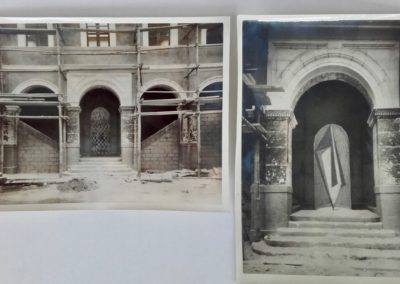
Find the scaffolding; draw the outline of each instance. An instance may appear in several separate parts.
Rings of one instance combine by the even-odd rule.
[[[54,24],[52,28],[18,28],[0,27],[0,34],[24,35],[28,34],[46,34],[55,36],[55,48],[34,47],[35,49],[11,47],[0,47],[0,122],[9,119],[39,119],[58,120],[59,158],[59,175],[65,170],[66,132],[68,118],[65,114],[66,98],[64,87],[67,80],[66,72],[73,70],[110,70],[127,69],[136,75],[136,98],[134,98],[134,111],[132,118],[137,128],[135,137],[134,160],[139,178],[142,168],[142,143],[141,139],[142,131],[142,117],[149,116],[161,116],[178,115],[180,122],[184,116],[196,117],[197,127],[197,137],[196,141],[197,155],[197,172],[199,177],[201,173],[201,115],[209,113],[222,113],[222,108],[217,110],[202,110],[200,104],[210,102],[222,102],[222,97],[218,96],[223,90],[215,90],[203,91],[199,89],[199,72],[210,67],[200,62],[199,49],[202,45],[200,41],[199,28],[200,24],[181,24],[153,27],[144,27],[140,24],[136,24],[134,28],[124,29],[107,29],[107,33],[129,33],[135,36],[132,48],[123,48],[113,47],[108,50],[64,50],[65,39],[63,34],[67,31],[86,32],[97,32],[97,29],[68,27]],[[37,53],[43,55],[54,55],[58,58],[56,68],[49,68],[48,72],[57,72],[59,94],[31,94],[27,93],[19,94],[4,93],[4,72],[11,72],[2,68],[2,51]],[[143,63],[142,55],[152,51],[168,49],[186,49],[189,54],[190,48],[194,50],[194,62],[190,61],[184,66],[174,68],[183,69],[187,71],[184,79],[188,81],[188,86],[194,85],[194,90],[176,91],[149,91],[142,88],[144,84],[142,72],[150,68]],[[136,56],[136,64],[123,64],[100,66],[70,66],[64,63],[64,55],[116,55],[125,54]],[[144,46],[142,40],[144,32],[167,29],[169,30],[189,28],[183,38],[188,44],[172,46]],[[8,115],[2,110],[6,105],[27,106],[39,106],[57,107],[58,115],[50,116],[34,116]],[[180,93],[191,94],[190,98],[163,99],[145,100],[141,96],[146,93],[156,93],[175,94]],[[177,111],[143,111],[142,106],[176,106]],[[3,173],[4,157],[3,122],[1,126],[0,153],[1,157],[0,164],[0,174]],[[195,43],[189,43],[189,35],[194,33]],[[218,94],[215,96],[201,97],[200,93],[207,94]],[[56,98],[58,101],[46,101],[50,98]],[[181,132],[181,122],[179,128]]]

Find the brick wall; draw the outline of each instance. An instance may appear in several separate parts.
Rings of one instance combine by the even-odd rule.
[[[180,168],[188,168],[193,169],[197,168],[197,149],[196,144],[190,144],[190,150],[187,149],[188,145],[182,145],[181,152],[179,155],[179,147],[181,147],[179,137],[179,121],[176,120],[147,139],[142,142],[142,170],[156,170],[163,171],[174,170]],[[201,167],[206,168],[221,167],[222,153],[222,114],[201,114]]]
[[[18,171],[21,173],[49,173],[58,172],[58,163],[59,159],[58,154],[58,143],[34,128],[19,120],[18,129]]]
[[[212,114],[202,114],[201,117],[201,167],[204,168],[221,167],[222,163],[222,113],[214,113]]]
[[[142,156],[141,165],[143,171],[148,170],[154,170],[165,171],[174,170],[178,169],[179,165],[179,147],[180,143],[179,138],[179,122],[180,121],[176,120],[151,136],[142,142]]]

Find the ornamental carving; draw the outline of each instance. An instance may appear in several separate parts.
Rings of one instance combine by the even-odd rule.
[[[67,129],[67,143],[70,144],[79,144],[79,116],[80,108],[76,108],[78,109],[68,109],[68,114]]]
[[[182,118],[182,124],[181,131],[182,135],[181,140],[182,143],[196,143],[198,139],[198,134],[197,123],[198,119],[197,115],[187,115]]]

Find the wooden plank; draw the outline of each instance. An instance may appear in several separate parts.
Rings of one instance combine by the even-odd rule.
[[[40,120],[44,120],[61,119],[59,118],[63,119],[68,120],[68,116],[35,116],[17,115],[0,115],[0,117],[7,118],[14,118],[25,119]]]
[[[46,93],[36,93],[32,94],[28,93],[0,93],[0,98],[40,98],[57,98],[62,94]]]
[[[38,101],[13,101],[1,100],[0,98],[0,105],[11,105],[24,106],[28,106],[32,105],[32,106],[36,105],[45,106],[58,106],[59,102]]]

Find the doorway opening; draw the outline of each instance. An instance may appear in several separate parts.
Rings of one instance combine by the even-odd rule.
[[[314,166],[314,140],[318,131],[326,125],[335,124],[343,128],[348,137],[350,157],[351,205],[352,209],[364,209],[375,205],[373,170],[373,154],[372,131],[367,124],[368,117],[371,111],[369,104],[361,92],[350,84],[337,80],[332,80],[319,83],[307,90],[298,102],[294,110],[298,125],[293,131],[292,147],[293,151],[292,162],[293,208],[304,209],[316,209],[315,201]]]
[[[80,130],[81,144],[80,151],[82,157],[97,157],[120,156],[121,152],[120,133],[120,114],[119,109],[120,103],[117,97],[109,90],[101,88],[97,88],[90,91],[85,94],[80,103],[81,110],[80,117]]]

